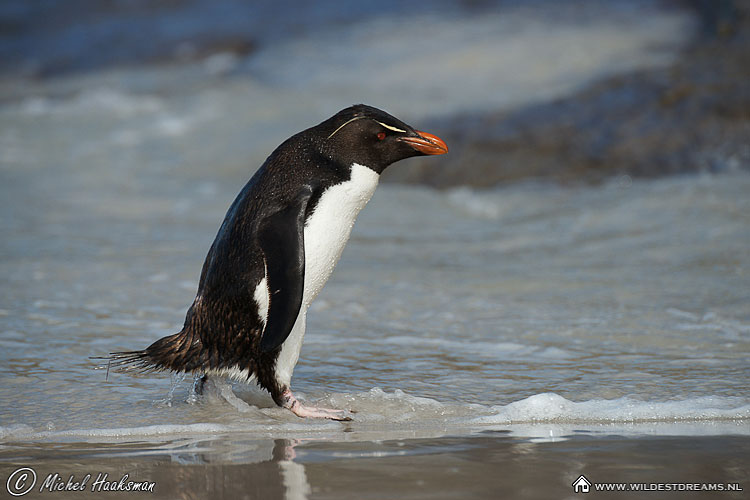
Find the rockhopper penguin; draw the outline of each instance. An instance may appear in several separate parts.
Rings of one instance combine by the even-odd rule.
[[[328,279],[346,244],[357,215],[370,199],[384,169],[394,162],[414,156],[445,154],[447,145],[434,135],[419,131],[381,110],[365,105],[356,105],[343,110],[318,125],[298,133],[285,141],[273,152],[241,191],[230,207],[203,264],[196,298],[188,310],[182,331],[158,340],[144,350],[111,353],[111,366],[152,371],[166,370],[229,378],[245,382],[254,381],[269,392],[276,403],[302,417],[318,417],[339,420],[348,419],[344,411],[301,406],[290,390],[291,377],[299,355],[305,331],[307,310]]]

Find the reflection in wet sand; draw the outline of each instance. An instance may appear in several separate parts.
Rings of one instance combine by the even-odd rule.
[[[649,436],[625,437],[579,427],[565,434],[566,439],[542,441],[515,436],[509,430],[489,430],[461,436],[440,435],[418,438],[385,438],[381,435],[347,434],[347,440],[310,435],[300,439],[265,439],[251,433],[232,433],[201,439],[108,443],[18,443],[0,448],[0,479],[19,467],[33,466],[40,478],[53,472],[64,478],[104,473],[114,480],[128,473],[132,480],[156,482],[152,499],[221,499],[284,500],[322,497],[327,499],[408,498],[452,499],[461,498],[565,498],[573,495],[572,482],[582,473],[593,482],[674,482],[739,484],[745,491],[726,492],[726,499],[742,498],[747,489],[750,440],[747,436]],[[81,492],[54,492],[57,499],[80,499]],[[669,466],[679,455],[680,470]],[[632,498],[632,494],[619,496],[613,493],[612,498]],[[690,498],[704,498],[698,493]]]
[[[188,449],[172,456],[172,464],[157,469],[158,473],[155,480],[161,492],[174,492],[174,497],[187,500],[209,498],[237,498],[299,500],[307,499],[311,491],[304,465],[294,461],[296,454],[294,447],[299,444],[300,440],[277,439],[273,440],[240,440],[229,443],[223,440],[196,442],[193,453]]]

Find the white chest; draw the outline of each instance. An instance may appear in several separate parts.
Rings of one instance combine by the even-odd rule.
[[[358,214],[371,198],[378,184],[379,174],[364,166],[354,163],[349,180],[331,187],[323,193],[313,213],[307,221],[304,230],[305,262],[305,281],[303,301],[303,307],[307,308],[329,278],[345,247]]]
[[[379,180],[379,175],[370,169],[361,165],[353,164],[349,181],[331,187],[323,193],[304,228],[305,270],[303,300],[297,319],[288,338],[284,341],[276,363],[276,378],[279,384],[288,386],[300,352],[305,331],[307,309],[329,278],[348,240],[357,215],[372,197]],[[255,299],[265,324],[269,303],[265,277],[256,290]]]

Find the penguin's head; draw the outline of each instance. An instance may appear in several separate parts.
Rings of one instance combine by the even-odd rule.
[[[365,166],[380,174],[388,165],[403,159],[416,156],[445,154],[449,151],[444,141],[434,135],[416,130],[400,120],[383,111],[373,107],[361,104],[344,109],[318,126],[321,136],[321,152],[340,165],[348,167],[355,163]]]

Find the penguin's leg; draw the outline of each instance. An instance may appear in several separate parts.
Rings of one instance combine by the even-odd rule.
[[[202,395],[204,391],[206,383],[208,379],[208,375],[203,374],[195,377],[193,387],[193,393],[197,395]]]
[[[350,421],[352,420],[347,411],[303,406],[296,398],[291,391],[289,387],[285,387],[277,403],[284,408],[288,409],[301,418],[325,418],[340,421]]]

